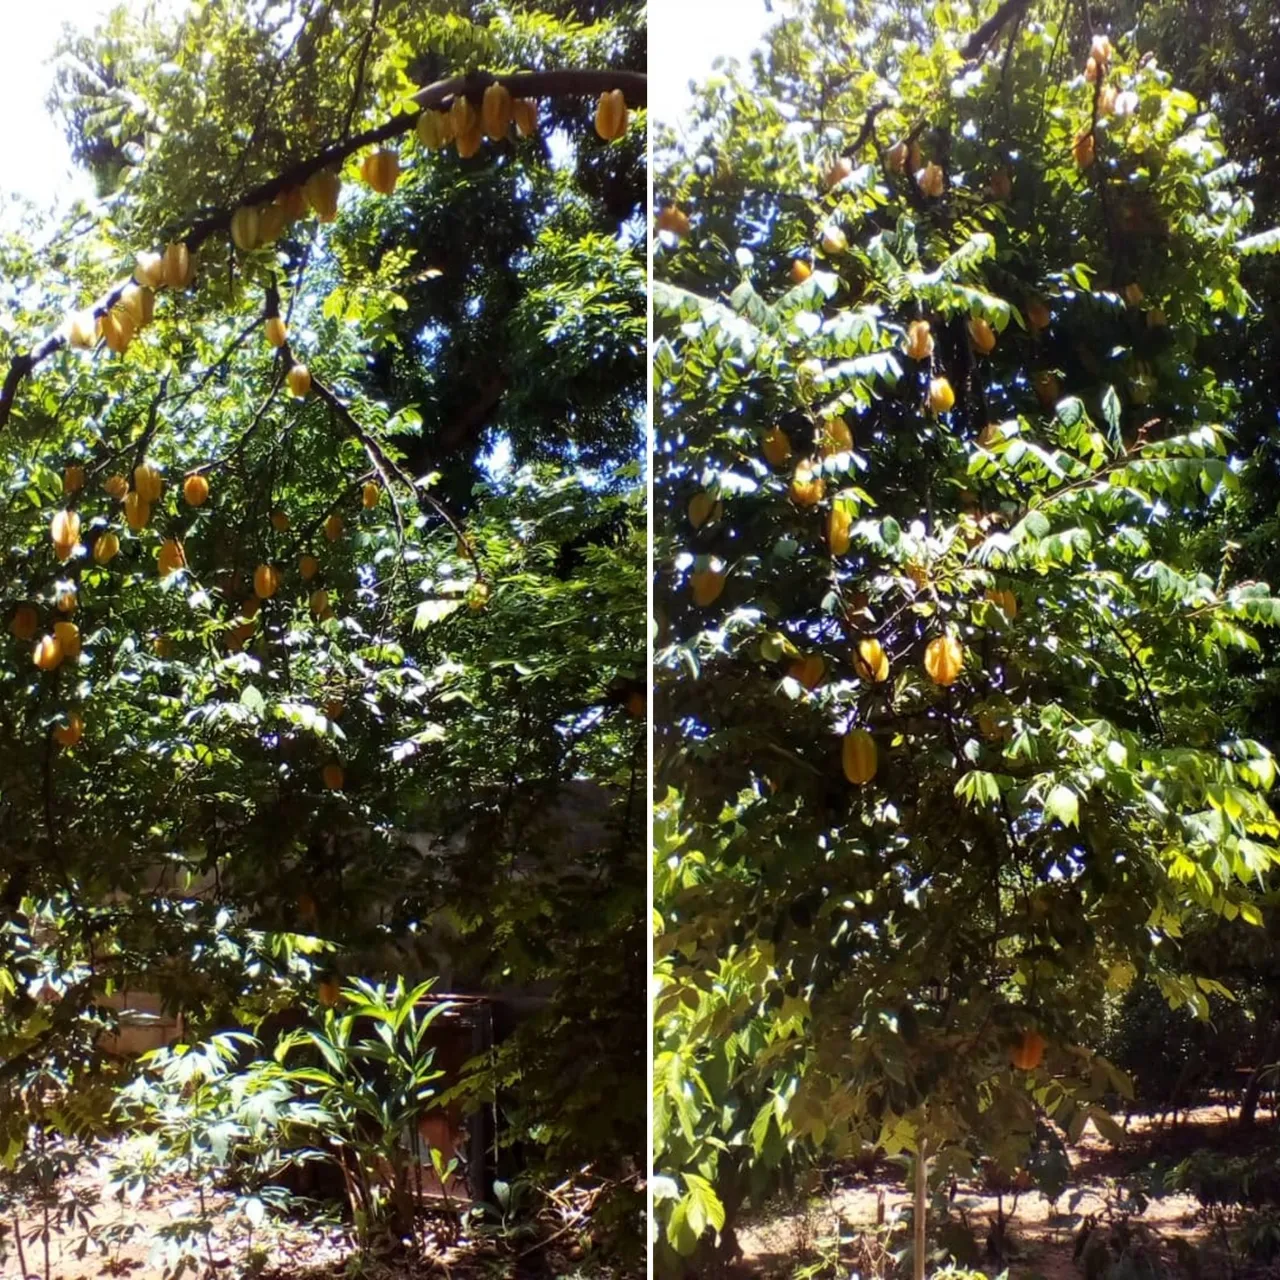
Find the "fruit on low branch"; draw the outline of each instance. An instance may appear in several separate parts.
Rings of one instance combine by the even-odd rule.
[[[259,245],[259,228],[260,216],[257,208],[242,206],[234,211],[230,220],[230,235],[235,246],[242,254],[251,252]]]
[[[847,553],[851,544],[851,535],[852,519],[847,507],[836,501],[828,515],[827,532],[828,548],[833,556],[841,556]]]
[[[1017,618],[1018,608],[1017,598],[1012,590],[1004,589],[993,589],[987,591],[986,596],[987,601],[997,607],[1011,620]]]
[[[345,782],[344,772],[340,765],[333,762],[324,766],[322,773],[322,779],[326,788],[335,791],[342,790]]]
[[[304,184],[303,193],[308,204],[322,223],[330,223],[336,219],[341,182],[337,174],[332,169],[325,169],[312,174]]]
[[[308,201],[303,188],[298,186],[292,186],[283,189],[277,194],[273,203],[281,210],[286,225],[290,225],[303,217],[307,210]]]
[[[852,432],[845,420],[841,417],[824,419],[819,434],[819,454],[823,459],[852,451],[854,444]]]
[[[823,176],[823,183],[828,190],[837,186],[853,174],[853,163],[850,157],[840,156],[826,170]]]
[[[941,686],[949,686],[958,678],[963,668],[964,660],[963,646],[954,636],[944,635],[931,640],[926,647],[924,657],[924,667],[931,680]]]
[[[989,354],[995,348],[997,341],[996,334],[987,320],[981,317],[972,317],[968,323],[968,331],[970,340],[975,350],[984,355]]]
[[[195,262],[186,244],[181,241],[168,244],[163,254],[162,265],[163,285],[176,290],[188,288],[194,277]]]
[[[28,604],[20,604],[14,611],[9,624],[9,630],[14,637],[21,641],[29,641],[34,637],[39,623],[38,613],[34,607]]]
[[[202,507],[208,499],[210,492],[210,486],[206,477],[200,474],[191,474],[186,477],[183,486],[183,493],[185,501],[192,507]]]
[[[916,360],[926,360],[932,356],[934,345],[929,322],[925,320],[917,320],[908,323],[903,352],[910,358]]]
[[[273,566],[266,564],[259,564],[255,570],[253,582],[255,595],[262,600],[271,598],[279,588],[281,580],[281,572]]]
[[[33,651],[33,661],[36,667],[43,671],[51,671],[56,669],[61,663],[63,659],[62,647],[54,635],[44,635],[36,644]]]
[[[167,539],[162,542],[158,557],[158,570],[161,578],[166,578],[185,567],[186,563],[183,549],[180,543],[175,539]]]
[[[292,365],[285,377],[290,394],[298,398],[303,398],[309,393],[311,386],[311,376],[307,367],[301,363]]]
[[[663,207],[656,216],[655,223],[657,230],[661,232],[666,232],[678,238],[683,238],[688,235],[691,229],[691,224],[688,215],[675,204],[668,204]]]
[[[111,308],[101,317],[100,324],[101,335],[108,348],[116,354],[124,354],[133,338],[136,328],[133,318],[123,307],[117,305]]]
[[[814,690],[821,684],[826,672],[826,662],[820,654],[811,654],[800,658],[790,664],[787,674],[804,688],[810,691]]]
[[[890,670],[889,659],[880,641],[872,637],[861,639],[856,648],[854,663],[855,671],[862,680],[874,683],[883,683],[889,678]]]
[[[513,107],[511,95],[504,85],[495,82],[486,87],[482,100],[480,115],[483,132],[489,138],[496,141],[506,137],[511,124]]]
[[[154,316],[154,292],[149,288],[141,287],[133,283],[127,284],[121,294],[119,305],[133,320],[135,328],[139,330],[150,324]]]
[[[687,507],[687,512],[690,523],[695,529],[699,528],[710,520],[718,517],[720,504],[713,495],[704,491],[700,491],[692,496]]]
[[[158,468],[149,461],[144,461],[135,468],[133,475],[134,488],[141,500],[150,504],[159,500],[163,491],[163,478]]]
[[[792,449],[790,440],[786,433],[781,427],[773,426],[765,433],[762,443],[762,450],[768,463],[775,468],[784,465],[791,456]]]
[[[265,336],[270,345],[277,348],[281,347],[287,342],[287,329],[284,321],[279,315],[267,317],[264,327]]]
[[[73,313],[67,320],[67,342],[73,347],[81,349],[93,349],[97,336],[97,320],[91,308]]]
[[[377,193],[388,196],[393,193],[397,184],[400,171],[398,155],[393,149],[378,149],[367,155],[361,163],[361,175],[366,184]]]
[[[520,137],[527,138],[535,135],[537,131],[537,107],[535,101],[530,99],[519,99],[512,103],[512,116]]]
[[[928,406],[931,412],[938,414],[949,411],[955,404],[955,394],[947,377],[937,377],[930,380],[928,394]]]
[[[887,169],[894,173],[900,174],[904,172],[907,164],[909,151],[907,142],[900,140],[888,148],[884,154],[884,162]]]
[[[309,607],[312,614],[319,620],[323,620],[332,616],[332,608],[327,590],[321,588],[313,592],[309,598]]]
[[[76,590],[72,587],[59,592],[56,598],[56,607],[60,613],[69,614],[74,612],[78,604],[78,598]]]
[[[929,162],[917,172],[916,177],[917,184],[924,195],[931,198],[937,198],[943,193],[945,183],[944,174],[940,166],[933,162]]]
[[[291,522],[287,513],[282,510],[275,510],[270,515],[270,522],[274,530],[281,533],[287,532],[291,526]]]
[[[308,581],[314,578],[319,570],[319,561],[313,556],[309,554],[304,554],[300,557],[299,566],[300,575],[304,581]]]
[[[597,105],[594,120],[596,132],[604,141],[613,141],[625,136],[628,124],[628,109],[622,89],[613,89],[600,95]]]
[[[1077,168],[1083,171],[1089,168],[1093,165],[1096,155],[1095,140],[1092,129],[1077,136],[1073,144],[1073,157]]]
[[[65,561],[71,558],[79,543],[81,528],[81,519],[75,511],[61,510],[54,515],[50,528],[50,537],[60,560]]]
[[[798,505],[807,507],[816,505],[821,502],[825,494],[825,483],[821,475],[815,474],[811,462],[803,461],[798,464],[789,488],[790,496]]]
[[[797,258],[792,261],[789,271],[790,277],[793,283],[799,284],[809,279],[812,274],[812,268],[808,262],[802,258]]]
[[[63,748],[71,748],[78,744],[83,737],[84,727],[83,719],[79,713],[73,711],[67,713],[63,720],[53,731],[53,737]]]
[[[84,487],[86,476],[85,467],[79,464],[69,464],[64,468],[63,479],[63,492],[68,495],[73,494]]]
[[[1033,298],[1026,303],[1025,314],[1029,326],[1033,332],[1039,332],[1049,327],[1052,319],[1049,309],[1043,301],[1037,298]]]
[[[119,537],[113,531],[106,531],[98,536],[93,545],[93,558],[97,564],[104,566],[110,562],[118,553],[120,548]]]
[[[134,280],[140,285],[153,290],[162,287],[165,282],[164,263],[163,256],[156,252],[145,251],[137,254],[135,260]]]
[[[381,492],[380,486],[371,481],[365,483],[362,488],[362,506],[366,509],[373,509],[379,504]]]
[[[844,736],[842,744],[842,766],[845,777],[853,785],[864,785],[874,779],[878,766],[878,748],[872,735],[864,729],[853,729]]]
[[[323,525],[323,532],[328,541],[335,542],[342,536],[344,525],[342,517],[336,513],[332,513],[326,519]]]
[[[79,629],[75,623],[63,620],[55,623],[52,630],[53,636],[57,643],[64,659],[72,660],[79,657],[81,650],[81,637]]]
[[[1033,1030],[1028,1030],[1023,1033],[1017,1042],[1010,1048],[1010,1060],[1012,1065],[1019,1070],[1033,1070],[1038,1067],[1043,1059],[1046,1042],[1041,1034]]]
[[[430,150],[442,150],[454,137],[450,113],[427,108],[421,113],[416,124],[416,133],[422,145]]]
[[[466,602],[469,609],[473,612],[479,612],[485,608],[490,597],[490,588],[487,582],[476,581],[469,589],[466,595]]]
[[[116,474],[109,477],[104,483],[104,489],[110,496],[118,501],[122,501],[128,493],[128,480],[122,475]]]
[[[141,495],[134,490],[126,494],[124,505],[126,520],[131,530],[137,532],[146,527],[150,519],[151,513],[151,505],[142,499]]]
[[[279,204],[273,203],[260,209],[257,242],[259,246],[271,245],[277,241],[285,229],[287,221],[284,209]]]
[[[837,256],[847,251],[848,244],[846,235],[842,228],[834,224],[828,224],[823,231],[820,243],[824,252],[832,256]]]
[[[690,577],[690,585],[694,603],[700,607],[708,607],[719,598],[725,585],[726,575],[722,570],[709,567],[704,569],[694,571]]]

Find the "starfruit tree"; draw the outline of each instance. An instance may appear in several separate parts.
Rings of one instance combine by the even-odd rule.
[[[736,1218],[809,1159],[875,1149],[912,1156],[917,1197],[915,1267],[923,1272],[925,1174],[963,1173],[980,1156],[1011,1171],[1026,1159],[1037,1123],[1116,1134],[1103,1102],[1128,1086],[1085,1033],[1106,1000],[1136,982],[1203,1013],[1216,983],[1194,969],[1178,940],[1189,917],[1263,922],[1259,885],[1275,861],[1271,750],[1243,732],[1227,658],[1261,662],[1257,630],[1280,622],[1280,604],[1263,583],[1237,580],[1222,532],[1238,488],[1232,371],[1205,363],[1206,338],[1248,314],[1241,257],[1276,249],[1280,236],[1257,232],[1212,118],[1127,32],[1090,26],[1080,6],[1005,3],[979,27],[948,4],[878,6],[820,2],[797,5],[744,70],[726,69],[707,83],[681,136],[660,133],[655,154],[656,910],[655,1190],[663,1265],[674,1273],[732,1253]]]
[[[93,1132],[104,1112],[52,1102],[102,1093],[106,998],[122,988],[156,990],[195,1036],[309,1003],[343,974],[437,976],[442,954],[465,985],[550,990],[553,999],[497,1063],[510,1138],[562,1171],[591,1161],[629,1195],[632,1234],[643,1117],[642,808],[644,281],[644,7],[604,3],[582,21],[561,5],[239,2],[189,8],[175,24],[123,7],[94,32],[66,36],[53,103],[100,194],[58,225],[35,213],[0,245],[0,521],[4,542],[0,809],[7,833],[0,862],[0,1154],[20,1159],[33,1117]],[[596,839],[567,843],[534,819],[572,783],[592,786],[607,800]]]

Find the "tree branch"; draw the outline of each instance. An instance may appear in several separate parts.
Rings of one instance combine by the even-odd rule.
[[[194,223],[181,239],[193,255],[211,236],[228,230],[235,208],[268,204],[282,191],[301,185],[315,173],[339,163],[363,148],[406,133],[414,127],[423,109],[439,109],[463,96],[478,103],[489,84],[502,83],[515,98],[592,96],[616,88],[621,89],[629,103],[643,106],[647,100],[647,76],[642,72],[611,70],[561,70],[496,76],[487,72],[476,72],[441,80],[420,90],[413,98],[420,110],[400,113],[383,124],[333,144],[244,193],[233,206],[216,210]],[[0,389],[0,430],[6,425],[20,384],[38,366],[68,343],[60,329],[28,352],[17,354],[11,361]],[[95,303],[92,309],[94,316],[104,316],[118,301],[131,280],[123,280]]]

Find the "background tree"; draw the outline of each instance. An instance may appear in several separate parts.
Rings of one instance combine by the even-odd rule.
[[[610,4],[585,17],[535,6],[244,2],[197,8],[176,27],[144,9],[119,9],[99,31],[66,37],[54,99],[77,157],[94,169],[103,199],[40,241],[34,228],[0,245],[6,325],[0,336],[5,620],[0,805],[12,833],[0,862],[0,1078],[5,1150],[16,1159],[31,1135],[30,1097],[56,1076],[78,1107],[76,1131],[103,1126],[102,997],[125,986],[158,988],[195,1037],[234,1024],[260,1026],[307,1001],[321,973],[429,979],[446,958],[458,988],[544,990],[552,1000],[471,1077],[471,1092],[504,1106],[501,1140],[559,1178],[588,1164],[617,1190],[623,1242],[640,1247],[636,1171],[643,1129],[642,831],[644,255],[643,5]],[[623,85],[632,116],[609,141],[593,125],[600,96]],[[520,107],[488,101],[483,90],[511,73]]]
[[[1203,1015],[1221,982],[1182,937],[1192,921],[1240,920],[1258,936],[1277,826],[1266,799],[1275,777],[1234,654],[1260,651],[1251,629],[1276,623],[1280,606],[1228,550],[1244,463],[1232,450],[1238,388],[1212,361],[1216,340],[1249,312],[1240,261],[1280,243],[1248,227],[1252,210],[1210,115],[1150,56],[1142,38],[1069,6],[1004,5],[976,32],[941,5],[907,11],[814,2],[775,28],[747,79],[725,74],[703,92],[689,150],[660,139],[657,277],[658,795],[665,795],[655,867],[661,920],[655,1119],[666,1266],[719,1242],[728,1253],[737,1210],[774,1188],[797,1159],[880,1147],[945,1176],[986,1155],[1007,1169],[1025,1159],[1041,1118],[1076,1138],[1090,1119],[1107,1136],[1118,1132],[1100,1101],[1129,1084],[1099,1053],[1102,1012],[1135,983]]]

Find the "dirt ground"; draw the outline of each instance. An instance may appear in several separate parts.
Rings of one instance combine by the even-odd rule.
[[[207,1196],[203,1214],[213,1223],[207,1250],[200,1245],[200,1266],[185,1274],[260,1280],[321,1280],[358,1275],[364,1280],[497,1280],[550,1277],[583,1280],[605,1273],[583,1260],[572,1233],[542,1232],[542,1238],[506,1240],[460,1234],[445,1215],[425,1225],[425,1246],[414,1254],[388,1247],[359,1259],[353,1232],[336,1214],[288,1219],[269,1218],[254,1227],[238,1209],[231,1193]],[[96,1280],[104,1276],[157,1280],[173,1271],[174,1256],[166,1257],[165,1237],[181,1220],[201,1215],[198,1191],[193,1185],[174,1181],[135,1204],[122,1203],[107,1194],[108,1169],[117,1151],[107,1143],[99,1155],[57,1185],[58,1207],[50,1206],[47,1268],[43,1216],[29,1203],[15,1220],[0,1221],[0,1279]],[[92,1207],[77,1218],[66,1211],[74,1199]],[[21,1250],[15,1243],[13,1226],[21,1228]]]
[[[976,1264],[993,1276],[1007,1269],[1011,1280],[1079,1280],[1083,1273],[1073,1257],[1078,1233],[1088,1215],[1103,1219],[1116,1203],[1116,1180],[1154,1160],[1170,1165],[1201,1146],[1241,1154],[1258,1144],[1277,1141],[1276,1118],[1262,1119],[1251,1135],[1242,1135],[1223,1106],[1193,1109],[1176,1127],[1158,1124],[1148,1117],[1134,1116],[1128,1127],[1128,1142],[1114,1148],[1088,1127],[1080,1143],[1068,1148],[1073,1172],[1070,1186],[1054,1205],[1035,1191],[1003,1196],[1007,1243],[1003,1258],[985,1254]],[[760,1214],[737,1231],[742,1254],[736,1276],[789,1280],[821,1255],[833,1259],[837,1231],[844,1243],[839,1253],[843,1277],[854,1272],[869,1280],[875,1273],[879,1247],[870,1239],[858,1239],[874,1229],[883,1200],[883,1221],[909,1215],[910,1199],[898,1168],[882,1162],[868,1174],[836,1175],[831,1192],[800,1207],[793,1204]],[[1137,1220],[1149,1233],[1160,1258],[1177,1274],[1175,1239],[1200,1247],[1211,1232],[1193,1196],[1172,1194],[1151,1201]],[[952,1202],[952,1217],[966,1223],[979,1247],[983,1247],[997,1218],[999,1202],[983,1185],[961,1183]]]

